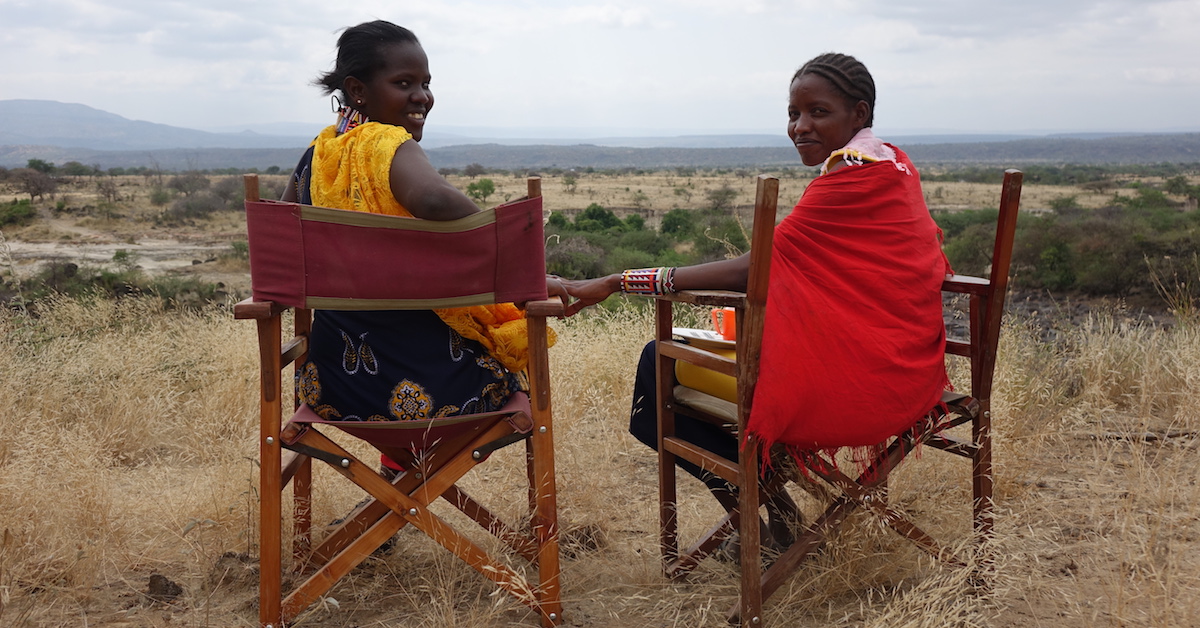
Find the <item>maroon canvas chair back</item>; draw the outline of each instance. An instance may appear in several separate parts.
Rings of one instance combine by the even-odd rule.
[[[310,309],[366,310],[381,309],[430,309],[546,299],[541,197],[533,197],[502,205],[459,220],[439,222],[318,207],[267,200],[246,202],[247,222],[253,295],[255,301],[270,301],[286,306]]]

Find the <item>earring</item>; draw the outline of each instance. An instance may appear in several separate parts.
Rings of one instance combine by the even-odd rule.
[[[342,109],[342,103],[336,94],[331,94],[331,104],[333,112],[336,113]]]

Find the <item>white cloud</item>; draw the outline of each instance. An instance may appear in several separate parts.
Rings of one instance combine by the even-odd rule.
[[[430,123],[463,126],[573,126],[609,129],[615,134],[682,130],[779,130],[788,77],[807,58],[830,49],[856,55],[868,65],[879,84],[879,124],[894,128],[951,128],[968,131],[1047,129],[1147,130],[1164,127],[1200,127],[1192,112],[1200,102],[1200,78],[1194,60],[1200,57],[1200,3],[1193,0],[1017,0],[985,5],[957,0],[643,0],[602,0],[568,4],[538,0],[401,3],[365,0],[347,6],[307,0],[174,2],[158,0],[0,0],[0,98],[41,98],[82,103],[134,118],[198,128],[268,121],[320,121],[328,118],[328,102],[308,81],[331,66],[340,28],[379,17],[413,28],[429,52],[438,104]],[[1131,117],[1150,101],[1153,112]]]

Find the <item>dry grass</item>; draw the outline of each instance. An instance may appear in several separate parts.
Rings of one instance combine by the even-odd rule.
[[[54,302],[37,320],[7,311],[0,315],[0,434],[0,626],[246,626],[255,624],[256,581],[241,553],[254,553],[256,503],[254,445],[257,387],[253,325],[234,321],[222,307],[199,313],[165,312],[151,301]],[[1200,426],[1200,330],[1189,325],[1169,330],[1130,326],[1101,315],[1051,346],[1017,320],[1006,329],[998,375],[996,575],[991,592],[976,593],[966,585],[967,574],[934,562],[864,518],[800,571],[766,606],[769,626],[1189,626],[1200,613],[1200,495],[1195,464]],[[685,584],[666,581],[658,570],[653,454],[624,433],[632,368],[651,323],[637,308],[618,308],[556,323],[561,341],[552,351],[561,519],[565,530],[563,584],[569,626],[719,626],[736,596],[736,570],[709,560]],[[417,532],[405,530],[393,555],[369,560],[299,621],[301,626],[536,626],[535,617]],[[930,450],[903,469],[893,489],[895,503],[946,539],[966,539],[970,521],[964,507],[946,511],[944,504],[969,492],[962,463]],[[466,489],[482,496],[499,495],[500,513],[517,515],[520,454],[510,447],[478,470]],[[360,499],[330,472],[318,468],[317,521],[328,521]],[[680,503],[685,533],[697,533],[717,510],[698,483],[690,482]],[[159,573],[182,586],[182,595],[166,604],[145,597],[151,573]],[[810,512],[816,503],[796,495]]]
[[[728,186],[736,191],[733,205],[751,207],[754,199],[755,180],[752,172],[701,173],[685,176],[664,171],[642,174],[575,174],[576,181],[573,193],[567,186],[564,175],[544,175],[542,188],[546,207],[562,211],[570,216],[596,202],[621,216],[634,211],[642,213],[650,225],[657,225],[662,215],[674,208],[698,208],[707,206],[707,193]],[[933,182],[924,184],[926,201],[931,210],[951,210],[978,209],[998,206],[1000,190],[999,185],[961,182]],[[1111,204],[1112,192],[1099,192],[1075,186],[1051,186],[1026,183],[1023,191],[1022,206],[1025,211],[1048,211],[1054,198],[1074,196],[1080,207],[1095,208]],[[780,216],[785,214],[812,179],[789,172],[766,172],[780,177]],[[483,175],[495,181],[496,191],[488,202],[496,203],[522,196],[525,192],[525,178],[506,175]],[[447,178],[461,190],[473,181],[464,175],[453,175]],[[1133,190],[1121,190],[1121,194],[1132,194]]]
[[[152,300],[56,302],[40,308],[38,318],[4,309],[0,316],[0,474],[0,626],[250,626],[256,623],[256,458],[257,372],[253,324],[233,321],[226,307],[195,313],[164,310]],[[1200,614],[1200,491],[1195,463],[1200,445],[1200,329],[1194,324],[1167,329],[1132,326],[1111,315],[1100,315],[1049,345],[1025,321],[1009,321],[997,373],[997,528],[993,587],[981,594],[967,585],[968,572],[939,565],[864,518],[807,564],[766,606],[767,623],[776,626],[1190,626]],[[625,433],[633,367],[651,328],[649,318],[635,306],[555,322],[561,340],[552,353],[560,516],[564,530],[564,591],[568,626],[719,626],[736,597],[737,572],[727,564],[709,560],[685,584],[663,580],[658,567],[655,456]],[[419,533],[406,529],[393,555],[370,559],[300,619],[300,626],[534,626],[534,616]],[[159,238],[228,238],[244,231],[238,215],[227,213],[173,230],[157,225],[143,178],[130,176],[116,217],[83,211],[54,216],[45,205],[34,226],[6,231],[9,241],[134,242]],[[706,192],[728,184],[739,192],[735,204],[751,204],[753,179],[734,172],[721,177],[657,175],[580,175],[572,194],[556,176],[542,182],[548,209],[578,210],[595,201],[619,212],[636,210],[635,192],[650,223],[674,206],[703,206]],[[893,485],[893,501],[941,538],[968,540],[968,512],[944,506],[970,494],[962,462],[931,450],[899,472]],[[510,518],[518,516],[522,458],[517,447],[498,452],[465,486]],[[931,208],[993,207],[999,186],[933,182],[925,187]],[[318,466],[315,521],[330,521],[362,497],[331,472]],[[699,484],[688,481],[679,504],[685,536],[697,534],[718,512]],[[1112,198],[1072,188],[1026,185],[1022,206],[1033,211],[1071,194],[1087,208]],[[163,574],[183,589],[175,600],[160,603],[146,596],[151,574]],[[85,179],[59,193],[67,208],[95,205],[93,186]],[[495,177],[497,202],[524,194],[524,178]],[[784,178],[780,198],[797,199],[806,179]],[[795,495],[811,515],[818,505],[805,494]],[[443,506],[436,511],[459,524],[463,519]],[[215,270],[244,277],[244,268]]]

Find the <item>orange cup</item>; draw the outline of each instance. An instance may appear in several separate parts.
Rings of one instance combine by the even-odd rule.
[[[711,310],[711,314],[714,328],[724,339],[732,341],[736,339],[736,317],[734,308],[729,307],[723,308],[715,308]]]

